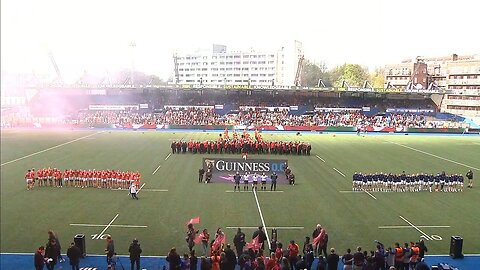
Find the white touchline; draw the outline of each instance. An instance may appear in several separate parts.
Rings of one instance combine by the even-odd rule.
[[[431,156],[450,162],[457,164],[462,166],[480,171],[480,168],[477,168],[469,165],[445,158],[440,156],[423,151],[412,147],[394,142],[390,142],[392,143],[399,146],[415,151]]]
[[[171,155],[171,153],[170,153],[166,156],[165,160],[167,160]]]
[[[369,192],[370,191],[365,191],[365,193],[366,193],[371,197],[376,200],[378,199]]]
[[[105,132],[106,131],[102,131],[98,132],[81,137],[64,143],[48,148],[31,154],[25,156],[0,164],[0,166],[3,166],[14,162],[28,158],[32,156],[46,152],[60,147],[77,141],[93,136],[97,134]]]
[[[159,168],[160,170],[161,165],[161,163],[154,171],[152,174],[153,176],[158,170]]]
[[[119,215],[118,212],[116,215],[110,222],[102,231],[99,235],[100,238],[108,228],[109,228]]]
[[[422,234],[427,240],[433,240],[430,237],[416,226],[410,222],[402,216],[399,216],[399,217],[412,227]]]
[[[342,172],[335,168],[333,168],[335,171],[344,177],[346,177],[345,174],[342,173]]]
[[[402,225],[399,225],[395,226],[380,226],[377,228],[382,229],[410,229],[411,227],[412,226]],[[415,227],[422,228],[449,228],[452,226],[444,225],[419,225]]]
[[[261,209],[259,203],[256,191],[254,188],[253,191],[257,206],[260,216],[264,231],[266,236],[269,249],[271,249],[270,239],[269,238],[265,223]]]
[[[110,227],[116,227],[133,228],[146,228],[149,226],[143,225],[122,225],[118,224],[120,225],[110,225]],[[91,227],[103,227],[108,225],[102,224],[69,224],[70,226],[74,226]]]
[[[315,156],[323,162],[324,162],[326,161],[319,156],[317,155]]]

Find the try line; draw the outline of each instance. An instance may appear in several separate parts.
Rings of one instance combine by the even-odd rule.
[[[100,131],[98,132],[81,137],[64,143],[48,148],[19,158],[13,160],[0,164],[0,166],[3,166],[14,162],[28,158],[36,155],[39,154],[55,149],[68,144],[84,139],[98,134],[101,133],[106,132],[104,131]]]

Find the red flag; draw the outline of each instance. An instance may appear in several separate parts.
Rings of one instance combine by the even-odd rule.
[[[202,232],[194,239],[194,243],[197,244],[199,244],[202,240],[204,237],[204,233]]]
[[[312,244],[315,246],[319,246],[318,245],[324,236],[326,232],[323,228],[320,231],[319,235],[312,240]]]
[[[186,222],[186,225],[191,224],[196,224],[200,223],[200,217],[195,217]]]
[[[216,250],[215,251],[220,249],[222,244],[224,244],[226,241],[226,237],[224,233],[221,233],[217,235],[212,245],[212,250]]]
[[[256,236],[256,237],[252,239],[252,241],[247,243],[246,246],[249,250],[250,248],[253,249],[254,251],[258,251],[261,247],[261,244],[259,240],[259,235]]]

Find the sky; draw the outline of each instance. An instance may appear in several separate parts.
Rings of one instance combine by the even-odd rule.
[[[356,63],[367,67],[371,70],[389,63],[395,63],[418,56],[444,56],[454,54],[480,54],[480,35],[478,16],[480,1],[466,0],[445,1],[423,0],[311,0],[280,1],[270,0],[244,0],[240,1],[220,0],[76,0],[1,0],[1,71],[55,75],[55,71],[47,52],[52,53],[65,81],[75,81],[85,72],[101,76],[134,66],[134,69],[166,79],[173,73],[173,51],[194,51],[200,48],[211,48],[212,44],[225,44],[229,50],[238,49],[276,50],[295,40],[302,41],[306,58],[314,62],[325,62],[329,68],[345,63]],[[133,41],[136,45],[134,50],[129,46]]]

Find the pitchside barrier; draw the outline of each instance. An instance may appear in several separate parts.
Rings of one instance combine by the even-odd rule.
[[[224,183],[234,183],[233,176],[238,172],[242,177],[246,172],[249,176],[248,179],[250,184],[252,181],[251,175],[256,174],[261,176],[264,172],[267,177],[267,183],[271,182],[270,176],[274,172],[278,175],[277,184],[287,184],[287,182],[284,170],[288,165],[288,160],[282,159],[249,159],[225,158],[203,158],[203,169],[207,172],[210,168],[212,171],[212,178],[211,182]],[[243,176],[240,184],[243,184]],[[258,183],[260,184],[260,179],[258,179]]]

